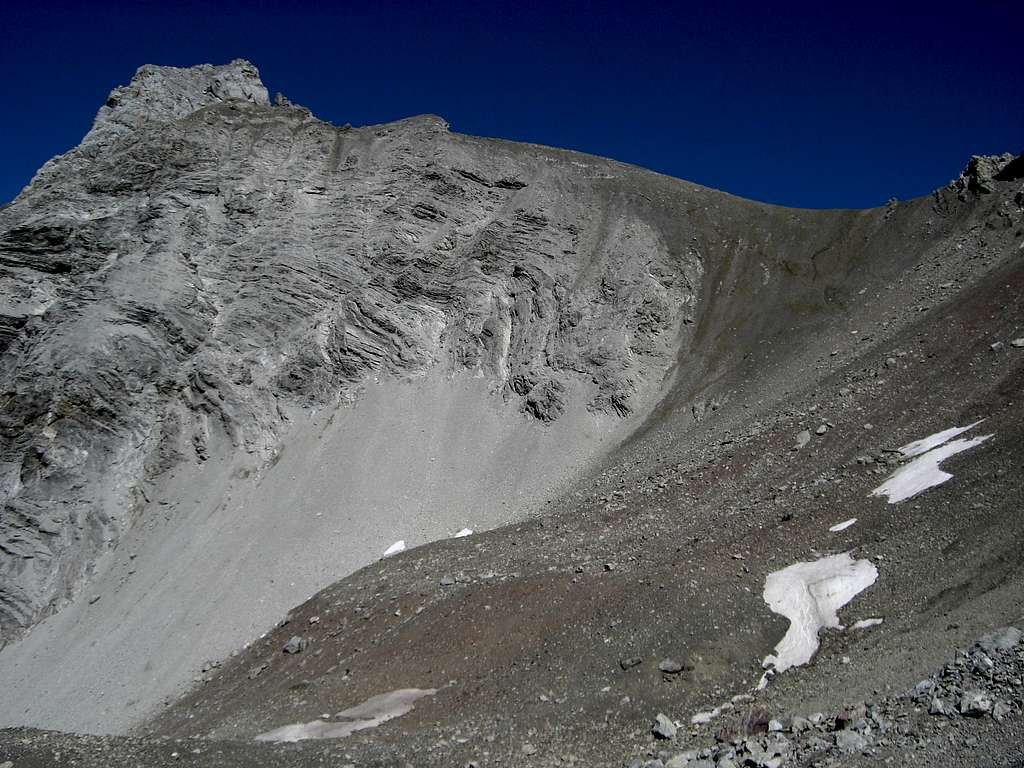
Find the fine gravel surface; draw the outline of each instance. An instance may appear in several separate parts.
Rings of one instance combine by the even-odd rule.
[[[798,211],[754,203],[615,162],[548,148],[461,136],[433,115],[364,128],[330,126],[281,97],[271,103],[251,63],[142,70],[113,93],[81,146],[47,164],[17,200],[0,210],[0,340],[4,349],[0,537],[0,765],[170,765],[537,766],[1020,765],[1022,646],[979,653],[976,639],[1024,617],[1024,163],[1011,155],[972,158],[959,177],[932,195],[867,211]],[[805,617],[824,626],[811,661],[768,676],[763,665],[791,625],[764,601],[769,575],[843,553],[874,577],[841,598],[815,593],[793,605],[838,607],[838,616]],[[978,422],[938,464],[952,478],[903,500],[874,493],[913,459],[899,447]],[[381,717],[351,717],[413,690],[434,692]],[[918,684],[928,677],[958,711],[934,713]],[[347,737],[277,744],[255,739],[269,734],[347,733]],[[959,712],[985,684],[992,707]],[[381,558],[400,539],[407,550]]]
[[[370,383],[355,406],[295,412],[278,458],[254,477],[228,451],[169,475],[165,482],[146,488],[155,512],[130,531],[79,600],[38,626],[20,642],[4,650],[0,668],[5,690],[0,710],[6,720],[91,732],[116,732],[133,725],[205,671],[204,667],[265,631],[281,617],[281,601],[292,606],[341,577],[376,560],[398,539],[410,547],[451,536],[465,527],[482,532],[520,517],[581,471],[605,442],[614,443],[628,421],[571,412],[550,428],[542,428],[490,397],[485,381],[463,374],[453,377],[431,374],[411,380]]]

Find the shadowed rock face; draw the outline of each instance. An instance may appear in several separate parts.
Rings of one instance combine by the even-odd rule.
[[[674,364],[677,348],[691,321],[702,275],[700,236],[688,219],[667,220],[683,199],[703,200],[704,191],[613,163],[568,153],[452,135],[443,120],[427,116],[364,129],[336,128],[285,102],[271,107],[254,66],[238,61],[224,67],[142,67],[128,86],[114,89],[81,146],[47,164],[14,203],[0,212],[0,342],[4,346],[0,544],[0,627],[7,638],[68,598],[99,553],[117,541],[145,501],[141,482],[183,462],[203,462],[214,445],[251,453],[254,467],[276,455],[284,404],[349,401],[369,374],[406,374],[433,368],[477,372],[513,406],[543,423],[558,419],[570,399],[583,398],[593,412],[625,416],[643,408]],[[636,187],[637,178],[663,198],[654,202]]]

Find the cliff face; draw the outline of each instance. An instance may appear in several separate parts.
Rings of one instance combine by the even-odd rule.
[[[142,67],[128,86],[114,89],[81,146],[49,162],[13,204],[0,211],[0,342],[3,346],[0,550],[0,628],[7,639],[68,598],[101,552],[115,544],[145,504],[144,482],[182,463],[203,462],[215,445],[250,454],[255,468],[275,456],[287,406],[349,402],[369,375],[397,375],[434,370],[475,372],[510,404],[541,423],[557,420],[570,400],[584,400],[593,413],[626,416],[644,408],[670,369],[693,314],[702,274],[700,234],[682,221],[665,221],[664,210],[705,195],[703,190],[616,164],[570,153],[453,135],[442,120],[430,116],[359,129],[333,127],[283,100],[271,107],[255,68],[244,61],[221,67]],[[630,181],[649,176],[662,200],[651,200]]]

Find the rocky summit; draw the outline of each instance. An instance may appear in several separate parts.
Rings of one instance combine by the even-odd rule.
[[[431,114],[374,126],[333,125],[266,89],[250,62],[141,70],[112,92],[80,145],[48,162],[0,216],[0,734],[0,765],[393,766],[548,766],[1019,765],[1024,725],[1024,160],[1011,154],[970,158],[960,176],[928,196],[864,211],[796,210],[760,204],[621,163],[558,149],[462,135]]]

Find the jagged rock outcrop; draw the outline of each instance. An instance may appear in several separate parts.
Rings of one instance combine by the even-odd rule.
[[[0,463],[0,631],[8,639],[68,598],[99,556],[131,525],[145,497],[141,482],[183,462],[203,462],[212,450],[248,451],[255,467],[272,458],[289,403],[323,403],[354,398],[366,375],[415,373],[432,367],[480,372],[509,403],[544,423],[558,418],[569,399],[583,398],[595,412],[625,415],[638,410],[672,369],[679,341],[692,319],[702,274],[700,231],[665,214],[700,189],[655,176],[658,200],[643,199],[623,180],[644,171],[571,153],[459,136],[432,115],[357,130],[329,125],[282,98],[272,105],[253,65],[238,60],[223,67],[142,67],[129,85],[114,89],[81,146],[47,163],[15,202],[0,211],[0,345],[3,351]]]
[[[990,194],[996,190],[995,181],[1010,181],[1024,176],[1024,162],[1009,153],[995,156],[985,156],[975,155],[971,157],[966,167],[957,179],[950,183],[950,187],[960,194],[961,199],[966,199],[966,194]]]

